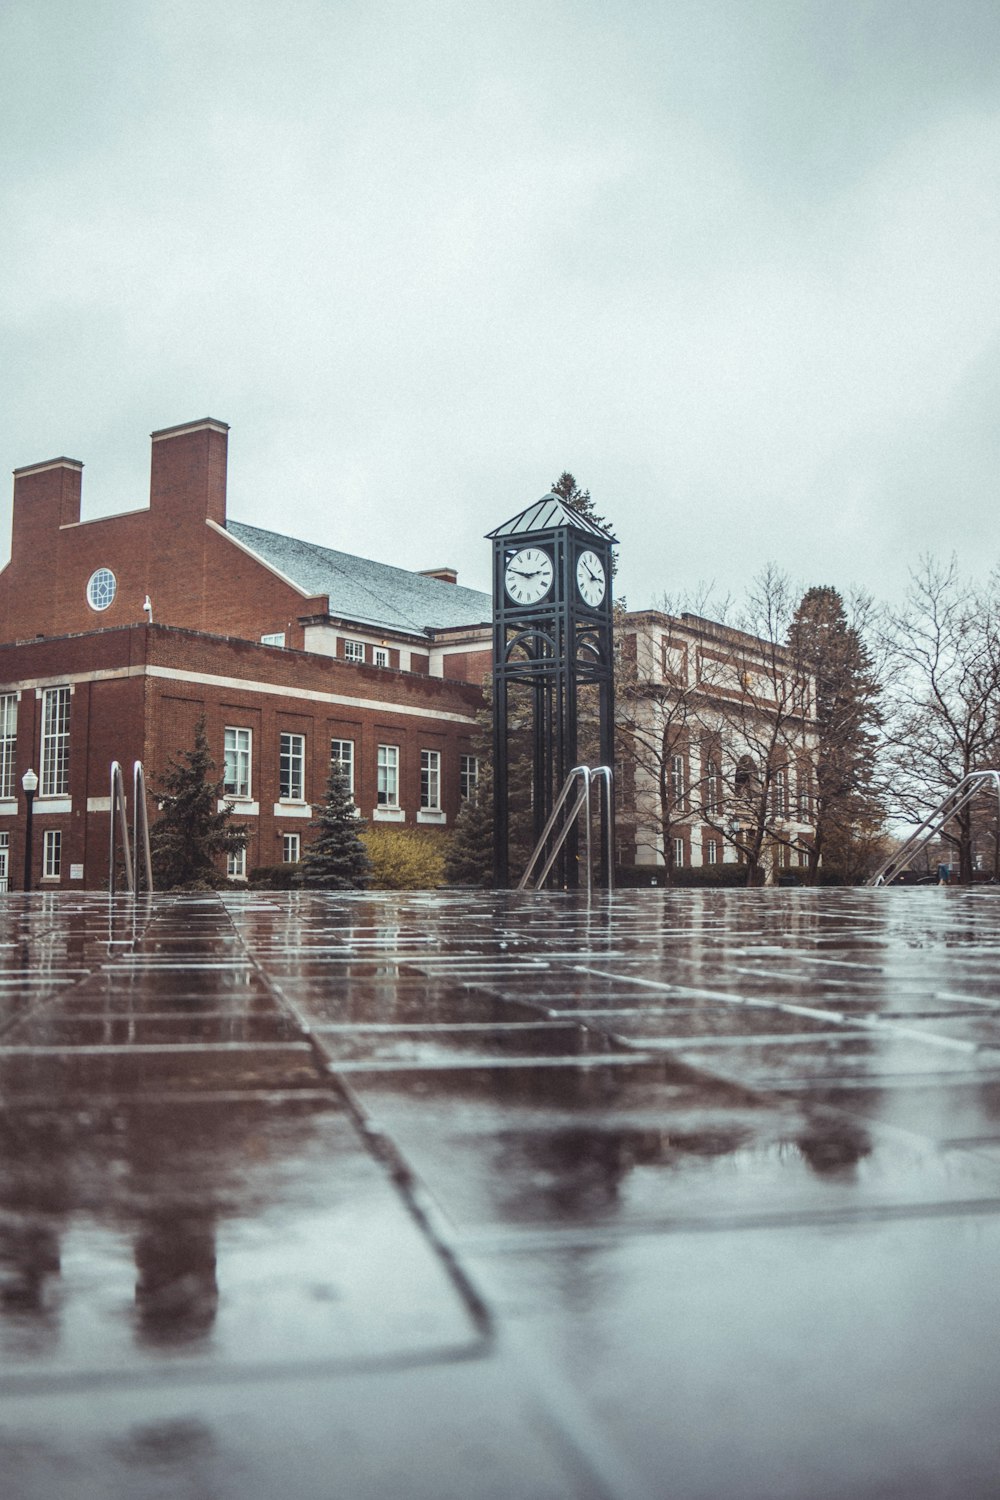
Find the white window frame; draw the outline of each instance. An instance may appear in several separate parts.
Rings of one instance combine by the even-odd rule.
[[[685,844],[683,838],[675,837],[673,841],[674,847],[674,868],[678,869],[685,868]]]
[[[6,892],[9,888],[10,858],[10,832],[0,832],[0,892]]]
[[[479,778],[479,756],[468,754],[461,754],[459,760],[459,786],[460,796],[462,800],[474,799],[478,790]]]
[[[72,693],[68,684],[43,690],[41,721],[41,772],[39,795],[43,797],[67,796],[70,789],[69,774],[70,728]]]
[[[284,802],[301,802],[305,800],[305,736],[299,733],[289,732],[281,732],[279,738],[279,799]]]
[[[772,787],[772,816],[783,819],[789,815],[789,779],[787,766],[780,766],[773,772]]]
[[[252,795],[252,729],[236,726],[226,726],[224,730],[224,796],[240,800],[250,800]]]
[[[389,649],[382,647],[373,647],[372,652],[373,665],[378,668],[388,668],[390,664]]]
[[[10,799],[16,797],[17,789],[15,776],[16,764],[18,696],[16,692],[0,694],[0,798]]]
[[[721,808],[720,796],[720,777],[719,768],[716,762],[710,758],[706,766],[705,779],[706,783],[705,798],[705,809],[710,814],[716,814]]]
[[[43,836],[43,853],[42,874],[43,878],[55,880],[61,878],[62,831],[58,829],[45,829]]]
[[[813,786],[811,770],[808,764],[801,762],[797,765],[796,783],[797,805],[797,814],[800,821],[810,821],[813,814]]]
[[[686,793],[686,785],[684,755],[675,752],[671,755],[669,771],[672,803],[675,808],[683,805]]]
[[[299,833],[283,833],[282,838],[282,863],[298,863],[301,858],[301,837]]]
[[[389,808],[399,808],[399,749],[397,745],[379,744],[377,748],[377,791],[376,802],[378,807]]]
[[[284,631],[261,634],[260,641],[263,644],[280,647],[285,647],[286,643],[286,635]]]
[[[343,739],[331,738],[331,751],[330,755],[331,767],[335,764],[339,765],[341,770],[345,777],[349,791],[354,795],[355,785],[355,743],[353,739]]]
[[[719,862],[719,840],[710,838],[705,841],[705,850],[704,861],[707,866],[716,866]]]
[[[247,876],[247,854],[246,845],[237,851],[230,851],[227,855],[227,875],[229,879],[246,880]]]
[[[422,810],[437,812],[441,811],[440,793],[441,789],[441,754],[440,750],[421,749],[420,781],[420,806]]]
[[[348,661],[364,663],[365,659],[365,643],[357,640],[345,638],[344,643],[344,659]]]
[[[109,608],[114,601],[117,591],[117,580],[113,571],[105,566],[101,566],[91,576],[87,585],[86,596],[89,607],[96,612],[102,612]]]

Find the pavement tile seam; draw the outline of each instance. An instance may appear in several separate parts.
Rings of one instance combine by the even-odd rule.
[[[397,1146],[373,1121],[362,1103],[333,1067],[320,1039],[315,1036],[307,1018],[296,1003],[272,977],[232,923],[233,928],[243,944],[249,960],[279,1005],[292,1019],[309,1042],[319,1069],[325,1066],[327,1076],[340,1095],[366,1149],[385,1170],[407,1211],[440,1261],[472,1319],[481,1353],[486,1354],[494,1346],[496,1331],[492,1311],[453,1249],[450,1233],[432,1195],[413,1171]]]
[[[682,1215],[642,1220],[626,1227],[596,1225],[561,1229],[527,1227],[516,1231],[455,1231],[456,1250],[473,1260],[494,1255],[527,1255],[623,1244],[632,1239],[662,1239],[686,1236],[718,1236],[747,1233],[786,1231],[791,1235],[803,1228],[838,1229],[875,1229],[884,1224],[961,1219],[996,1219],[1000,1214],[1000,1196],[918,1203],[874,1204],[855,1210],[847,1207],[798,1213],[791,1210],[740,1215]]]
[[[478,1339],[464,1344],[442,1344],[435,1348],[366,1357],[331,1358],[215,1367],[203,1362],[175,1359],[161,1367],[142,1370],[105,1370],[98,1367],[62,1373],[0,1372],[0,1396],[11,1398],[128,1388],[200,1388],[216,1385],[228,1386],[359,1375],[382,1374],[478,1360],[489,1354],[489,1346]]]

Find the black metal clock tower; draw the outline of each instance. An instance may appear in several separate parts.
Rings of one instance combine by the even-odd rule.
[[[551,493],[490,533],[494,548],[493,567],[494,810],[495,880],[498,887],[509,886],[509,813],[512,688],[525,686],[530,707],[532,748],[532,809],[535,841],[540,837],[558,792],[578,759],[579,689],[589,688],[597,716],[597,753],[601,764],[613,765],[614,727],[613,674],[612,548],[617,538]],[[575,887],[578,881],[575,841],[569,839],[555,873],[559,883]],[[602,826],[602,841],[613,840],[613,829]]]

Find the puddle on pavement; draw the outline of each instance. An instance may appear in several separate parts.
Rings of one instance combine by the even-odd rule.
[[[64,1375],[93,1369],[127,1374],[167,1358],[207,1359],[222,1367],[397,1357],[471,1339],[470,1322],[439,1262],[336,1105],[283,1099],[280,1104],[195,1102],[172,1106],[118,1103],[88,1111],[10,1110],[0,1117],[0,1380],[16,1391],[18,1374]]]
[[[300,1033],[290,1019],[274,1013],[254,1016],[239,1013],[162,1015],[109,1013],[105,1015],[65,1016],[60,1008],[51,1007],[46,1011],[26,1019],[5,1031],[0,1049],[29,1046],[63,1047],[68,1049],[94,1045],[113,1046],[239,1042],[280,1042],[300,1039]]]
[[[472,1068],[495,1057],[567,1058],[601,1056],[617,1050],[609,1039],[582,1027],[563,1024],[534,1024],[529,1026],[461,1029],[438,1027],[415,1030],[398,1027],[389,1032],[341,1031],[317,1027],[316,1032],[335,1069],[343,1063],[364,1061],[389,1067],[403,1065],[425,1067],[462,1062]]]

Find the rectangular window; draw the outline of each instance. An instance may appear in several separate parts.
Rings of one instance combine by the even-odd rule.
[[[772,784],[772,812],[775,817],[782,818],[786,816],[788,809],[788,774],[787,767],[779,767],[774,773],[774,778]]]
[[[389,651],[385,648],[375,647],[373,650],[373,662],[376,667],[385,668],[389,668]]]
[[[300,835],[296,833],[283,835],[283,863],[297,863],[300,859]]]
[[[246,847],[238,851],[228,853],[227,858],[227,874],[229,878],[240,879],[245,879],[247,871],[246,856]]]
[[[377,753],[377,805],[385,807],[398,807],[398,773],[399,751],[397,746],[389,745],[379,745]]]
[[[797,767],[797,808],[799,820],[808,821],[812,815],[812,786],[809,762],[800,762]]]
[[[421,750],[421,782],[420,803],[421,809],[440,810],[440,752],[432,750]]]
[[[15,773],[17,720],[17,693],[0,694],[0,797],[9,798],[16,796]]]
[[[364,662],[365,658],[365,646],[363,642],[347,639],[344,643],[344,655],[346,660],[356,662]]]
[[[711,839],[706,841],[705,848],[705,863],[710,866],[718,864],[718,841]]]
[[[262,644],[284,647],[286,642],[285,632],[264,633],[260,638]]]
[[[354,772],[354,754],[355,746],[353,740],[331,739],[331,765],[338,765],[347,783],[349,791],[353,794],[355,789]]]
[[[279,770],[279,795],[281,800],[304,801],[304,780],[305,738],[302,734],[282,733],[280,737]]]
[[[41,755],[42,771],[39,791],[41,796],[63,796],[69,794],[69,740],[71,693],[68,685],[44,690],[42,698]]]
[[[460,790],[460,797],[464,800],[475,797],[477,791],[479,778],[479,765],[478,756],[463,754],[460,758],[459,768]]]
[[[685,794],[684,756],[675,754],[671,756],[670,765],[670,787],[673,806],[678,807],[682,805]]]
[[[675,838],[673,842],[674,848],[674,862],[675,868],[683,868],[685,864],[685,846],[683,838]]]
[[[705,810],[710,816],[721,812],[720,777],[718,765],[713,761],[709,761],[706,768],[705,783]]]
[[[58,878],[61,873],[61,830],[49,829],[44,832],[43,849],[43,877]]]
[[[224,791],[227,797],[249,798],[251,783],[251,730],[242,728],[226,727],[224,733]]]

